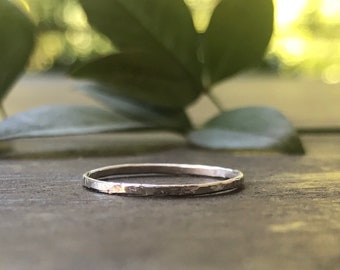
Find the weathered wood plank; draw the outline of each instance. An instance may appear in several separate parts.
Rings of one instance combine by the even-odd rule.
[[[306,156],[289,156],[277,154],[235,153],[211,152],[186,148],[180,140],[176,148],[143,154],[129,151],[114,155],[109,153],[98,158],[89,149],[110,142],[114,145],[115,137],[90,137],[84,156],[79,148],[85,142],[78,137],[42,141],[32,140],[18,142],[23,148],[17,148],[17,156],[0,160],[0,269],[48,270],[53,269],[187,269],[269,269],[283,270],[290,269],[340,269],[340,135],[303,136],[308,152]],[[241,192],[229,195],[203,198],[168,199],[121,197],[94,193],[82,188],[80,180],[83,172],[100,166],[128,162],[165,162],[198,163],[233,167],[243,170],[246,176],[246,187]],[[39,147],[41,142],[40,153],[49,152],[48,158],[29,158],[18,151],[28,152]],[[56,156],[51,155],[54,143],[61,149]]]

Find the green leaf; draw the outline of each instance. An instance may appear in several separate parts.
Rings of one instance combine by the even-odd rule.
[[[175,129],[181,131],[186,131],[191,127],[191,123],[183,109],[175,110],[171,110],[163,108],[148,105],[135,100],[116,95],[112,93],[112,89],[98,84],[84,84],[81,88],[85,93],[94,98],[105,105],[112,110],[116,111],[132,119],[145,122],[146,121],[153,124],[156,127],[170,129]]]
[[[171,59],[180,71],[193,79],[200,86],[201,68],[197,58],[197,45],[198,39],[189,10],[182,0],[103,0],[99,1],[87,0],[80,0],[87,14],[90,23],[112,40],[115,45],[123,51],[141,51],[154,53],[164,59]]]
[[[276,150],[281,152],[294,153],[299,154],[304,153],[302,144],[292,124],[279,112],[271,108],[263,107],[247,107],[223,113],[211,120],[200,130],[189,133],[189,141],[194,145],[211,149],[242,150]]]
[[[13,116],[6,119],[0,123],[0,140],[4,140],[31,137],[42,137],[98,133],[114,131],[119,131],[135,129],[145,129],[152,128],[151,124],[135,121],[113,112],[107,111],[93,107],[74,105],[61,105],[57,106],[47,106],[33,109]]]
[[[222,0],[213,13],[208,30],[202,35],[203,45],[203,50],[205,65],[204,69],[208,78],[208,86],[226,78],[244,69],[259,63],[262,58],[271,36],[273,28],[273,5],[272,0]]]
[[[91,79],[108,85],[114,95],[122,95],[151,105],[172,108],[180,108],[190,103],[198,97],[202,88],[194,84],[190,78],[181,70],[176,67],[172,60],[163,59],[155,54],[142,52],[126,53],[122,53],[114,54],[94,61],[77,68],[72,71],[72,75],[78,78]]]
[[[0,44],[0,101],[5,97],[8,92],[9,88],[17,78],[24,68],[32,50],[34,42],[34,27],[28,18],[16,7],[7,0],[0,0],[0,35],[1,39]]]

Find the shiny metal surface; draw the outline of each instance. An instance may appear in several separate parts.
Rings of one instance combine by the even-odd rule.
[[[103,193],[125,195],[148,196],[191,196],[218,193],[240,189],[243,185],[243,173],[237,170],[214,166],[164,163],[142,163],[140,164],[126,164],[109,166],[91,170],[83,175],[83,186]],[[155,175],[161,175],[184,176],[188,176],[197,177],[197,183],[190,181],[188,184],[187,182],[166,184],[144,183],[129,181],[129,176],[134,177],[142,174],[144,178],[148,175],[155,177]],[[210,178],[201,183],[199,177]]]

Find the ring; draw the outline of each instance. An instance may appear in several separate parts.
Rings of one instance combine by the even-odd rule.
[[[121,195],[152,196],[188,196],[205,195],[209,194],[233,191],[243,187],[243,173],[237,170],[214,166],[199,165],[179,164],[157,163],[142,163],[140,164],[126,164],[109,166],[96,169],[86,172],[83,176],[83,186],[103,193]],[[197,183],[164,184],[144,183],[138,183],[131,181],[132,177],[140,176],[142,177],[149,176],[160,176],[164,175],[187,176],[204,177],[205,181]]]

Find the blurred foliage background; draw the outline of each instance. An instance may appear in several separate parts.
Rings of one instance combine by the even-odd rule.
[[[271,71],[287,74],[308,76],[321,78],[324,82],[332,84],[340,82],[340,0],[273,0],[276,7],[275,32],[271,44],[265,59],[265,67]],[[108,54],[114,50],[114,46],[103,36],[92,29],[89,25],[85,14],[77,0],[12,0],[28,14],[37,26],[37,44],[28,69],[34,71],[44,71],[52,69],[63,69],[77,61],[82,61],[96,56]],[[204,31],[209,21],[210,14],[219,0],[184,0],[191,9],[194,17],[195,25],[198,31]]]

